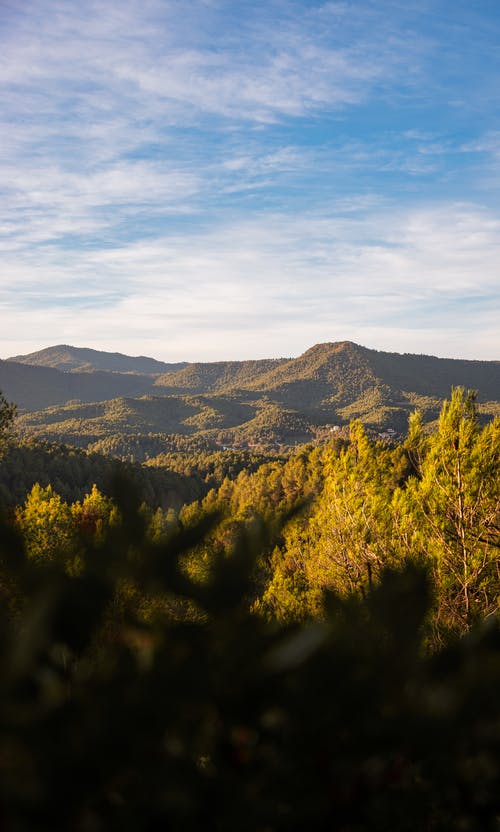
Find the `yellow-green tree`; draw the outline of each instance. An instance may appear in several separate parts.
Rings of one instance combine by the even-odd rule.
[[[78,541],[77,532],[71,508],[53,489],[50,485],[45,488],[36,483],[27,497],[24,505],[16,509],[16,519],[25,541],[27,556],[42,562],[49,562],[53,560],[71,560],[78,553]]]
[[[343,449],[327,448],[322,456],[323,474],[323,487],[307,512],[293,520],[283,531],[283,545],[273,553],[271,577],[262,598],[262,606],[274,615],[286,618],[301,618],[305,615],[316,615],[321,609],[322,590],[331,590],[346,595],[354,593],[363,596],[377,580],[382,568],[394,562],[399,557],[392,540],[392,514],[391,503],[394,490],[406,473],[406,457],[401,448],[393,449],[384,444],[370,441],[360,421],[351,425],[349,445]]]
[[[71,512],[79,532],[90,537],[96,542],[102,541],[105,533],[109,526],[117,524],[119,517],[118,511],[112,500],[101,493],[94,483],[89,494],[85,495],[84,499],[80,502],[73,503],[71,507]]]
[[[325,481],[325,485],[309,527],[311,550],[307,570],[311,583],[345,593],[355,592],[364,595],[376,579],[381,569],[392,561],[394,555],[391,538],[391,502],[395,479],[400,466],[400,454],[384,445],[370,441],[359,421],[351,425],[349,446],[331,461]]]
[[[414,418],[409,439],[417,475],[409,480],[406,498],[406,508],[413,531],[409,538],[415,551],[425,553],[432,566],[437,601],[436,624],[440,629],[464,632],[475,620],[497,611],[500,579],[500,421],[496,420],[481,430],[479,425],[474,394],[457,387],[452,392],[450,400],[444,403],[436,432],[425,437],[420,419]]]

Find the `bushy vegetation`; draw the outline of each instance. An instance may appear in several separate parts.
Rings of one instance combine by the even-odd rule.
[[[468,637],[427,657],[421,646],[431,590],[425,571],[413,565],[382,571],[378,584],[364,598],[323,593],[323,620],[305,625],[272,623],[248,611],[253,569],[270,541],[258,525],[241,534],[229,553],[214,559],[205,582],[190,581],[181,563],[193,546],[200,546],[217,519],[213,515],[153,542],[129,484],[113,491],[118,514],[106,527],[93,522],[72,541],[79,556],[68,561],[65,539],[60,550],[32,551],[10,525],[1,531],[2,617],[0,644],[0,803],[5,829],[122,830],[152,829],[277,830],[497,829],[499,807],[499,732],[500,635],[495,618]],[[96,495],[80,506],[80,516],[96,517]]]

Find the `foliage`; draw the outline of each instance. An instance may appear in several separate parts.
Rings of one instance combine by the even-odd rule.
[[[296,605],[290,596],[298,591],[302,599],[301,616],[321,613],[320,597],[325,589],[345,595],[355,592],[364,597],[386,566],[398,564],[399,558],[394,545],[393,517],[391,505],[394,492],[406,479],[409,468],[407,457],[401,447],[390,447],[386,443],[370,441],[360,422],[351,424],[350,442],[344,445],[333,443],[316,452],[321,474],[316,475],[308,509],[285,527],[280,545],[274,552],[271,565],[271,577],[261,599],[262,609],[272,616],[280,618],[295,618]]]
[[[262,526],[240,536],[231,553],[215,560],[207,583],[192,583],[178,565],[192,546],[199,546],[217,518],[208,516],[156,543],[149,540],[132,486],[120,484],[113,494],[123,520],[98,540],[81,540],[81,569],[69,577],[62,563],[28,559],[16,531],[4,524],[0,534],[4,625],[0,631],[0,801],[3,827],[21,832],[36,830],[200,830],[346,830],[495,830],[500,809],[499,731],[500,635],[496,622],[429,658],[421,653],[421,630],[429,600],[429,586],[423,570],[410,566],[381,573],[379,585],[364,600],[326,594],[324,621],[300,626],[277,625],[248,612],[249,577],[260,550],[272,544]],[[200,615],[173,619],[166,597],[194,605]],[[145,602],[155,614],[144,616]]]
[[[198,450],[192,449],[188,452],[163,452],[145,462],[147,467],[160,468],[176,473],[188,478],[195,477],[205,483],[208,490],[219,487],[226,478],[233,480],[243,471],[253,474],[262,465],[269,461],[269,457],[247,451],[221,450],[216,451]]]
[[[437,591],[436,621],[449,629],[464,633],[473,621],[481,619],[497,610],[500,587],[499,567],[500,563],[499,527],[500,511],[500,420],[495,420],[481,430],[478,423],[474,394],[457,387],[448,402],[444,403],[436,432],[425,438],[419,420],[414,420],[408,442],[418,474],[409,481],[406,498],[407,524],[415,530],[411,538],[411,549],[429,550]]]
[[[109,497],[104,496],[94,483],[91,492],[85,496],[81,502],[74,503],[71,507],[71,512],[75,523],[80,533],[92,539],[95,543],[102,542],[108,529],[119,522],[119,513],[117,508]]]
[[[52,562],[61,558],[66,562],[68,558],[77,554],[77,544],[71,509],[67,503],[63,502],[50,485],[45,488],[35,484],[22,507],[16,510],[16,520],[23,533],[27,557],[36,560],[45,560]]]
[[[408,559],[425,564],[432,574],[434,590],[433,612],[428,621],[428,639],[435,645],[447,640],[453,634],[465,633],[472,624],[498,612],[500,593],[500,420],[479,427],[473,395],[458,387],[443,407],[436,433],[425,434],[418,413],[412,419],[406,445],[393,447],[369,440],[359,422],[352,425],[350,444],[340,452],[322,451],[323,477],[307,512],[287,526],[270,562],[270,573],[258,607],[272,616],[287,619],[321,614],[317,590],[332,589],[341,594],[356,592],[363,596],[378,579],[382,570]]]
[[[94,483],[102,490],[117,471],[133,480],[141,490],[146,501],[154,507],[160,506],[164,508],[171,506],[178,508],[184,503],[202,497],[209,488],[195,470],[188,475],[161,466],[150,468],[137,464],[123,462],[100,453],[88,453],[81,449],[33,441],[11,441],[5,446],[0,465],[0,496],[5,503],[11,506],[22,503],[36,482],[43,487],[51,486],[67,502],[81,500],[89,491]]]
[[[12,431],[14,422],[16,416],[17,410],[16,406],[12,403],[8,402],[4,395],[0,391],[0,442],[4,443],[6,438],[9,437]]]

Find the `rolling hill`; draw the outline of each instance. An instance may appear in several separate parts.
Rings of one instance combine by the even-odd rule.
[[[66,372],[82,372],[103,371],[119,373],[156,374],[178,370],[185,366],[187,362],[169,364],[152,358],[143,356],[133,357],[116,352],[111,353],[92,349],[75,347],[68,345],[56,345],[30,354],[11,357],[8,361],[30,365],[48,367]]]
[[[192,363],[177,371],[160,375],[155,382],[155,386],[169,392],[175,390],[197,393],[210,393],[246,389],[261,389],[259,382],[275,368],[287,363],[290,359],[265,359],[261,360],[231,361],[204,363]]]
[[[418,406],[430,422],[437,417],[442,401],[455,385],[477,390],[480,411],[485,419],[500,414],[500,361],[470,361],[381,352],[347,342],[317,344],[297,358],[186,364],[165,372],[142,374],[132,370],[134,360],[122,355],[114,370],[96,369],[106,363],[110,367],[109,353],[95,353],[91,372],[81,372],[68,360],[66,371],[41,365],[41,361],[58,361],[60,347],[21,358],[40,361],[39,365],[10,361],[0,361],[0,389],[27,412],[17,420],[22,433],[88,447],[118,436],[114,446],[127,449],[134,435],[134,448],[159,448],[168,435],[200,440],[207,447],[276,447],[308,441],[336,426],[347,426],[352,419],[361,418],[372,431],[383,432],[390,428],[399,435],[405,432],[409,413]]]

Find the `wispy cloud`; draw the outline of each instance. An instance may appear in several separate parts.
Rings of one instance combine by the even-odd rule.
[[[130,209],[183,213],[195,204],[200,192],[224,187],[229,194],[272,183],[268,176],[302,167],[308,155],[288,145],[241,153],[243,140],[238,141],[239,158],[231,157],[231,146],[221,158],[220,144],[242,124],[264,124],[318,110],[350,104],[366,95],[372,83],[387,71],[382,57],[375,58],[373,49],[363,57],[358,38],[345,48],[325,44],[314,15],[298,16],[276,3],[274,19],[243,13],[240,25],[219,31],[214,49],[214,32],[219,25],[220,4],[192,3],[188,12],[184,3],[127,0],[103,5],[89,0],[76,4],[30,1],[6,11],[0,67],[3,101],[0,129],[5,139],[0,175],[3,209],[0,220],[11,245],[60,238],[72,233],[91,234],[100,228],[104,234],[131,214]],[[207,142],[213,146],[215,131],[220,137],[214,160],[205,144],[205,130],[213,131]],[[224,118],[226,125],[207,122],[206,118]],[[234,180],[238,165],[246,169]],[[186,131],[195,124],[198,131]]]
[[[349,104],[363,96],[371,83],[387,73],[388,47],[380,54],[367,37],[352,36],[352,42],[341,47],[325,43],[315,17],[301,10],[300,22],[281,4],[269,3],[270,21],[239,9],[239,25],[226,32],[223,27],[217,33],[217,44],[214,49],[214,36],[219,22],[217,14],[197,0],[188,7],[183,3],[145,1],[140,4],[126,0],[120,4],[97,4],[88,1],[76,5],[29,1],[10,19],[0,72],[13,106],[16,94],[23,93],[24,109],[35,107],[38,115],[49,119],[60,114],[63,106],[67,114],[87,118],[121,108],[124,103],[134,103],[144,115],[159,106],[165,119],[185,118],[190,108],[195,116],[203,112],[243,119],[271,121],[281,114],[297,116],[320,106]]]
[[[386,204],[353,216],[348,212],[295,219],[272,215],[211,230],[202,235],[185,234],[96,251],[82,252],[78,276],[72,274],[72,256],[64,263],[59,252],[48,249],[40,263],[13,261],[15,283],[1,291],[0,302],[29,321],[30,346],[42,337],[46,319],[38,307],[44,304],[46,282],[51,279],[61,292],[51,303],[52,339],[68,341],[69,329],[77,343],[107,342],[124,349],[131,338],[154,347],[153,352],[170,358],[213,359],[231,356],[274,355],[294,332],[294,342],[306,347],[315,341],[354,338],[380,347],[479,357],[480,342],[469,331],[481,331],[485,353],[497,343],[497,321],[492,320],[492,308],[500,303],[498,268],[500,253],[500,218],[471,205],[448,205],[401,214]],[[13,316],[7,315],[4,336],[14,352],[21,347]],[[436,327],[435,308],[441,316]]]
[[[496,122],[486,75],[497,61],[495,22],[462,0],[427,0],[414,8],[396,0],[311,3],[299,0],[231,4],[223,0],[113,0],[104,4],[95,0],[30,0],[0,5],[0,134],[3,140],[0,155],[0,303],[4,311],[1,348],[4,356],[56,340],[105,346],[175,358],[286,354],[319,340],[350,337],[382,346],[473,354],[476,347],[493,356],[499,345],[491,317],[498,298],[499,207],[491,193],[498,170],[500,125]],[[471,61],[464,67],[459,44]],[[482,61],[472,59],[479,43]]]

